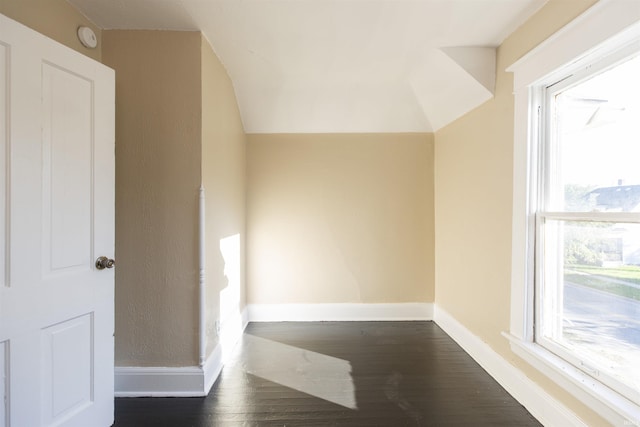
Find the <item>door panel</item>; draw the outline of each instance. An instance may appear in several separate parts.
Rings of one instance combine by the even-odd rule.
[[[54,424],[71,417],[92,403],[94,379],[92,373],[92,354],[93,328],[92,315],[89,314],[54,325],[42,330],[42,362],[43,370],[42,375],[43,405],[42,405],[44,425]]]
[[[2,240],[5,286],[0,287],[0,340],[6,350],[4,364],[8,365],[6,427],[35,426],[110,426],[113,421],[113,333],[114,270],[97,270],[93,264],[98,255],[114,257],[114,75],[112,70],[5,17],[0,14],[0,61],[2,94],[0,115],[4,121],[0,162],[0,201]]]
[[[43,258],[45,274],[80,269],[90,271],[92,254],[91,227],[93,221],[91,208],[93,133],[91,117],[92,113],[92,83],[83,78],[45,63],[43,67],[43,177],[42,187],[50,191],[43,191]]]

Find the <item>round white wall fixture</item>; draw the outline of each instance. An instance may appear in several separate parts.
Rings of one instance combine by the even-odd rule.
[[[80,26],[77,31],[78,37],[81,42],[85,47],[93,49],[97,46],[97,38],[95,32],[91,28],[84,26]]]

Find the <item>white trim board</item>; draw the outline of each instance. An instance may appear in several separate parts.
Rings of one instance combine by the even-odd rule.
[[[491,347],[470,331],[444,310],[435,305],[434,316],[434,321],[441,328],[455,341],[503,387],[509,393],[519,402],[539,421],[546,426],[567,426],[586,427],[585,423],[564,405],[550,395],[541,387],[530,379],[526,375],[497,353]]]
[[[211,354],[207,359],[203,367],[204,383],[204,396],[208,395],[209,391],[210,391],[221,372],[223,367],[222,352],[222,348],[219,343],[214,349]]]
[[[115,367],[115,397],[195,397],[207,395],[222,370],[222,351],[221,346],[217,345],[207,359],[203,366],[183,367]]]
[[[337,303],[335,304],[251,304],[247,306],[249,322],[313,321],[400,321],[433,320],[433,303],[402,303],[380,304],[348,303]]]
[[[213,385],[219,376],[223,367],[223,351],[221,343],[218,343],[212,352],[207,358],[203,366],[179,367],[115,367],[114,373],[115,377],[115,397],[198,397],[207,396]],[[231,347],[236,344],[248,323],[248,312],[245,307],[238,315],[241,328],[240,334],[232,339]]]

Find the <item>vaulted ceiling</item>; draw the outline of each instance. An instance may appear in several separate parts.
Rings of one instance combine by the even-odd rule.
[[[101,28],[113,29],[201,30],[227,70],[234,86],[245,130],[249,133],[334,132],[430,132],[439,129],[492,97],[495,79],[495,49],[506,37],[548,0],[68,0]]]

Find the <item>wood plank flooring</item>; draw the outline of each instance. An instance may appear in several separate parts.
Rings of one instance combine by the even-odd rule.
[[[538,422],[433,322],[333,322],[293,323],[251,323],[207,398],[116,398],[115,427],[306,426],[540,426]]]

